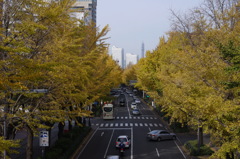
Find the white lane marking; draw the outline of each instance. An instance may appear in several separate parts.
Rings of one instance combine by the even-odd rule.
[[[156,151],[159,158],[160,156],[160,155],[157,148],[156,147]]]
[[[101,135],[102,137],[104,134],[104,132],[102,132]]]
[[[186,159],[186,157],[176,142],[175,140],[174,142],[178,148],[185,159]]]
[[[113,135],[113,134],[115,130],[113,129],[109,142],[106,150],[104,156],[105,159],[109,148],[109,146],[110,145]]]
[[[151,128],[149,126],[149,131],[151,131]]]
[[[131,159],[133,159],[133,128],[131,126]]]

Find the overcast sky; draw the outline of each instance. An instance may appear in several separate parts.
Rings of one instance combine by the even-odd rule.
[[[97,26],[102,28],[108,24],[110,28],[110,31],[107,36],[111,38],[106,42],[110,44],[110,54],[111,52],[111,48],[114,44],[117,47],[123,48],[125,53],[130,53],[134,54],[141,55],[141,46],[143,42],[145,46],[145,50],[151,50],[155,49],[159,41],[159,38],[166,34],[171,28],[171,20],[170,22],[171,14],[170,9],[177,12],[186,13],[190,9],[198,6],[205,0],[97,0]]]

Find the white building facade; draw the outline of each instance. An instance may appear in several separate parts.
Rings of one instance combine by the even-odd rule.
[[[96,25],[96,14],[97,0],[76,0],[76,1],[72,7],[73,12],[72,12],[71,16],[81,20],[83,20],[88,24],[92,22],[94,22]]]
[[[133,54],[129,53],[127,53],[126,56],[126,67],[130,66],[128,65],[133,65],[137,64],[138,60],[138,55]]]
[[[118,63],[121,68],[124,68],[124,52],[123,48],[119,48],[115,46],[112,46],[112,56],[113,60],[114,60]]]

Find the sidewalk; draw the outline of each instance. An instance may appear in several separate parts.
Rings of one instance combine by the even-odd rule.
[[[10,157],[12,159],[24,159],[26,158],[26,154],[27,138],[27,131],[24,129],[17,131],[15,138],[15,140],[21,140],[20,145],[20,147],[15,149],[20,153],[15,154],[11,154]],[[33,138],[33,158],[36,159],[42,156],[42,147],[39,146],[39,137],[37,136]],[[55,143],[58,137],[58,131],[57,122],[52,129],[51,136],[51,146]]]

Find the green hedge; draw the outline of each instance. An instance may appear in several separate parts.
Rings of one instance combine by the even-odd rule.
[[[59,139],[55,142],[54,146],[47,150],[45,155],[45,159],[51,159],[55,158],[62,159],[69,159],[84,139],[87,136],[91,129],[90,127],[74,127],[72,130],[66,133]]]
[[[198,153],[198,141],[196,140],[192,140],[190,141],[189,141],[184,144],[185,148],[186,148],[190,151],[190,155],[193,156],[197,156],[212,155],[213,153],[213,152],[210,147],[209,147],[205,145],[204,145],[200,147],[200,151]]]

